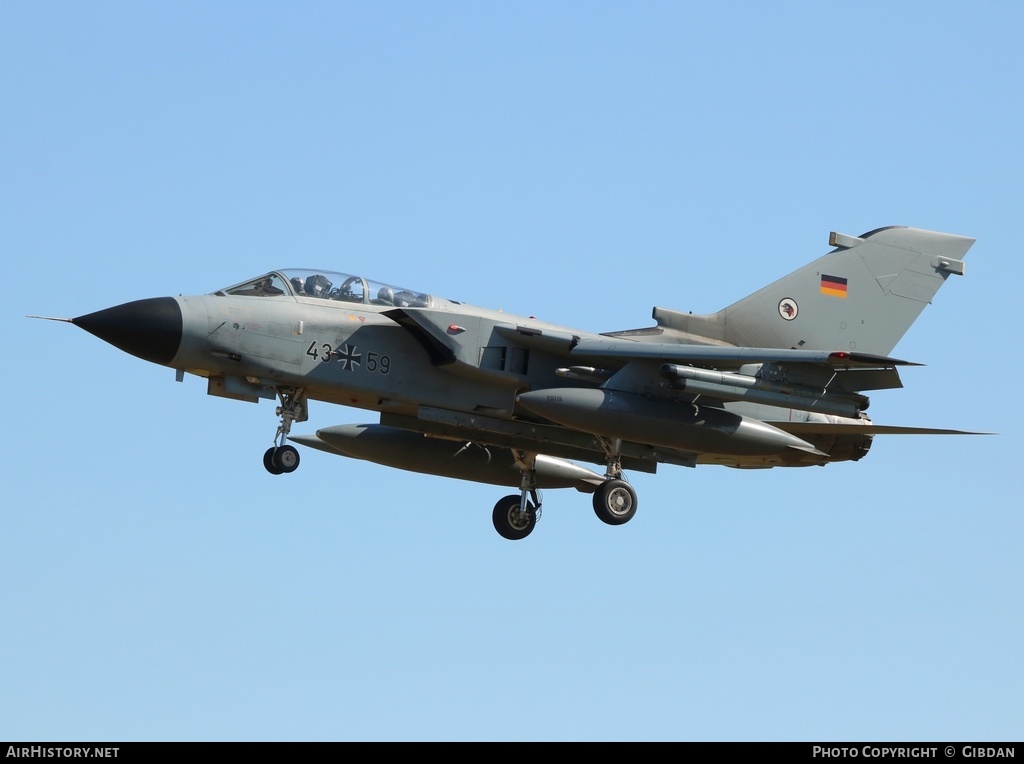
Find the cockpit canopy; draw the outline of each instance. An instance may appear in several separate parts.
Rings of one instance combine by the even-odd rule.
[[[358,276],[336,272],[299,269],[289,269],[273,272],[225,289],[219,290],[214,294],[265,297],[286,296],[309,297],[353,303],[400,307],[429,307],[434,303],[431,295],[386,284]]]

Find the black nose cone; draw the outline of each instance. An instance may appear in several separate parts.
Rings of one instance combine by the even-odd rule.
[[[135,356],[157,364],[169,364],[178,351],[182,338],[183,320],[180,306],[174,298],[162,297],[135,301],[92,313],[72,319],[72,323],[120,349]]]

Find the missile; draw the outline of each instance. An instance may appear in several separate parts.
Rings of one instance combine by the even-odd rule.
[[[690,451],[732,455],[762,455],[785,454],[789,448],[816,455],[827,456],[807,442],[768,423],[712,407],[613,390],[578,388],[553,388],[518,394],[517,401],[525,410],[567,427],[605,437]]]
[[[612,372],[608,370],[596,367],[584,366],[572,366],[554,370],[556,375],[565,378],[582,380],[593,383],[603,383],[612,376]]]
[[[485,446],[466,441],[459,441],[426,436],[419,432],[377,424],[348,424],[319,429],[315,435],[290,435],[289,440],[324,451],[404,470],[489,484],[520,487],[522,473],[510,449]],[[573,487],[585,492],[591,492],[606,479],[595,472],[567,460],[538,454],[535,467],[537,487],[543,489]]]
[[[660,374],[671,381],[672,387],[694,395],[703,395],[729,401],[742,401],[855,418],[869,406],[867,396],[831,393],[825,389],[799,384],[782,384],[768,381],[751,375],[713,371],[674,364],[662,364]]]

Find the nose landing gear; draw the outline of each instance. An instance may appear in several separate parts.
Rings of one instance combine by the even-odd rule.
[[[307,400],[303,389],[279,388],[276,391],[281,400],[281,405],[275,410],[281,421],[274,439],[274,446],[267,450],[263,457],[264,466],[272,475],[290,473],[297,469],[300,459],[298,450],[285,442],[290,431],[292,423],[306,421],[308,417]]]

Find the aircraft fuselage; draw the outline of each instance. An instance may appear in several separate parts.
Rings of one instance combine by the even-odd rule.
[[[626,469],[655,472],[658,464],[714,464],[742,468],[819,465],[864,457],[876,433],[951,433],[955,430],[874,426],[865,414],[869,401],[864,391],[902,387],[897,368],[911,363],[887,356],[949,276],[964,274],[963,258],[973,238],[891,225],[856,237],[831,233],[832,251],[714,314],[701,315],[654,307],[655,326],[599,335],[449,300],[347,274],[299,269],[274,271],[211,294],[143,299],[68,320],[139,358],[206,378],[208,394],[239,400],[279,399],[276,444],[264,454],[264,467],[276,475],[298,467],[299,453],[289,442],[412,471],[519,487],[519,494],[502,498],[493,509],[494,528],[508,539],[528,536],[539,513],[538,487],[572,487],[594,494],[594,511],[607,525],[625,524],[636,512],[636,494],[623,475]],[[325,425],[313,435],[290,436],[292,423],[307,421],[310,399],[375,411],[380,423]],[[605,465],[603,476],[569,460]]]

